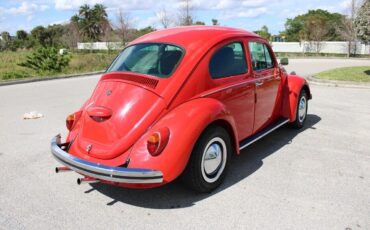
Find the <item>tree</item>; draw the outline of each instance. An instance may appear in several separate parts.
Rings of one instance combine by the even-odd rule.
[[[268,28],[265,24],[264,27],[263,25],[259,31],[256,31],[256,35],[257,34],[263,38],[269,41],[271,40],[271,35],[268,30]]]
[[[0,50],[5,50],[10,49],[11,44],[12,40],[11,42],[11,37],[9,33],[5,31],[1,33],[1,37]]]
[[[59,47],[63,45],[62,37],[65,33],[66,29],[65,26],[58,24],[53,24],[55,25],[50,25],[46,28],[42,26],[38,26],[31,30],[31,38],[39,45],[46,47],[52,46],[53,47]]]
[[[180,6],[179,24],[183,26],[186,26],[193,25],[193,20],[192,11],[193,9],[192,4],[192,0],[179,0]]]
[[[219,21],[216,19],[212,19],[212,25],[215,26],[219,25]]]
[[[37,26],[31,30],[31,35],[34,40],[40,45],[45,47],[46,46],[48,45],[48,36],[49,36],[47,32],[45,27],[41,26]]]
[[[130,38],[132,35],[130,28],[131,28],[131,22],[130,15],[127,13],[125,13],[120,9],[117,15],[117,17],[116,30],[122,44],[123,45],[125,45],[130,39]]]
[[[86,4],[81,6],[77,15],[72,16],[71,20],[70,20],[72,24],[78,25],[79,30],[86,40],[91,41],[99,41],[106,31],[111,30],[111,28],[106,11],[106,7],[101,4],[97,4],[92,8]]]
[[[18,40],[25,41],[28,37],[28,33],[26,31],[22,30],[18,30],[16,33],[16,37]]]
[[[46,43],[47,41],[47,46],[58,47],[62,46],[63,40],[62,42],[62,37],[66,30],[65,26],[64,26],[60,24],[53,24],[55,25],[50,25],[46,28],[47,38]]]
[[[347,57],[350,57],[352,53],[356,54],[356,43],[353,42],[355,42],[357,37],[356,34],[356,30],[354,21],[356,16],[356,10],[357,12],[356,5],[356,0],[351,0],[350,5],[350,13],[349,17],[345,16],[343,16],[341,22],[338,26],[338,30],[343,39],[347,41],[348,43],[348,48]],[[354,45],[354,50],[353,48]]]
[[[111,33],[112,29],[111,25],[108,19],[108,17],[105,6],[101,4],[96,4],[94,7],[93,12],[94,18],[96,22],[96,26],[95,30],[98,40],[102,34],[103,37],[104,35],[104,41],[106,41],[108,40]]]
[[[301,37],[305,38],[304,39],[304,40],[309,41],[314,45],[315,51],[317,54],[321,52],[322,46],[322,41],[326,39],[328,34],[328,28],[327,21],[322,17],[316,17],[310,16],[305,22],[304,28],[301,32]]]
[[[301,30],[302,32],[304,25],[304,21],[301,17],[297,17],[293,19],[287,19],[286,23],[285,24],[285,30],[283,33],[285,34],[287,42],[300,41],[301,39],[299,35]]]
[[[163,28],[168,28],[172,23],[172,17],[167,11],[165,8],[162,8],[158,13],[157,11],[156,16],[158,19]]]
[[[362,5],[358,11],[357,17],[356,17],[355,21],[357,36],[363,43],[368,44],[369,44],[370,40],[370,0],[365,0]]]
[[[11,39],[10,33],[6,31],[5,31],[1,33],[1,37],[3,41],[10,41]]]
[[[25,48],[31,48],[33,44],[33,43],[32,39],[29,38],[29,34],[25,31],[23,30],[19,30],[16,32],[16,36],[14,40],[13,39],[13,44],[14,48],[12,49]]]
[[[144,35],[152,32],[156,30],[153,27],[149,26],[138,30],[135,29],[133,32],[134,36],[133,34],[133,39],[137,38]]]
[[[63,36],[62,39],[64,42],[64,44],[70,48],[74,49],[81,40],[81,32],[79,26],[79,19],[78,15],[75,15],[71,17],[70,23],[65,26],[66,28],[66,32]]]
[[[344,40],[339,33],[337,29],[337,25],[341,22],[343,15],[336,13],[331,13],[325,10],[317,9],[319,10],[310,10],[305,14],[299,15],[292,19],[287,19],[285,25],[285,29],[284,33],[288,42],[293,41],[300,41],[304,39],[304,37],[302,37],[307,30],[306,26],[309,25],[308,20],[312,20],[315,18],[319,18],[324,21],[327,27],[327,34],[326,39],[331,41]]]
[[[193,24],[196,25],[206,25],[205,22],[201,21],[197,21]]]

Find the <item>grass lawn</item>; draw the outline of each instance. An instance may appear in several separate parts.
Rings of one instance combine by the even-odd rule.
[[[29,51],[18,51],[16,52],[0,52],[0,80],[10,80],[27,78],[34,77],[55,76],[59,76],[69,74],[74,74],[99,71],[105,70],[110,63],[111,63],[118,53],[118,51],[109,52],[89,53],[71,53],[71,60],[68,67],[67,67],[60,73],[46,72],[38,73],[31,69],[24,67],[19,66],[18,64],[24,62],[27,56],[32,53]]]
[[[315,75],[316,78],[320,79],[331,80],[344,81],[365,82],[370,82],[370,66],[362,66],[360,67],[349,67],[339,68],[327,71],[325,71]]]

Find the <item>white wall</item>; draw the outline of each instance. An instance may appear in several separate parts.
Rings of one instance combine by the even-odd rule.
[[[107,49],[118,50],[123,49],[122,43],[118,42],[95,42],[93,43],[79,43],[77,44],[77,48],[80,50],[109,50]]]
[[[287,53],[292,52],[297,53],[301,52],[310,53],[316,53],[316,48],[314,43],[306,42],[272,42],[272,47],[275,52],[285,52]],[[348,54],[348,42],[333,42],[325,41],[320,43],[320,53],[343,54]],[[362,44],[359,42],[355,43],[352,43],[353,52],[356,47],[356,54],[369,54],[370,46]]]

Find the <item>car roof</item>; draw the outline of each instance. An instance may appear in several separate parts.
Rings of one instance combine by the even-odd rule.
[[[143,43],[154,42],[163,42],[175,44],[179,45],[185,48],[196,45],[196,44],[203,45],[206,43],[213,43],[230,38],[237,37],[261,37],[254,33],[246,31],[246,30],[220,26],[184,26],[182,27],[178,27],[167,29],[160,30],[150,33],[139,38],[133,41],[131,44]]]

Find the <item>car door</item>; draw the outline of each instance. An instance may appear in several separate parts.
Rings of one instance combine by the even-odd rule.
[[[224,104],[234,119],[239,139],[243,139],[251,135],[253,131],[254,113],[254,87],[253,78],[247,62],[246,48],[244,39],[239,39],[237,40],[224,42],[212,49],[209,61],[209,73],[213,90],[212,97],[216,98]]]
[[[255,84],[255,113],[253,133],[257,132],[267,126],[272,120],[278,92],[278,89],[281,81],[278,69],[278,66],[275,60],[272,52],[267,44],[262,41],[258,40],[253,40],[248,42],[250,56]]]

